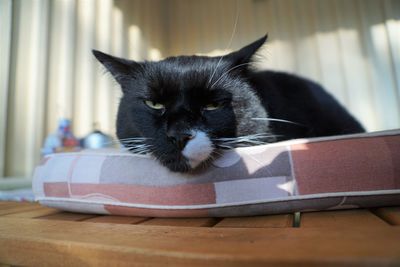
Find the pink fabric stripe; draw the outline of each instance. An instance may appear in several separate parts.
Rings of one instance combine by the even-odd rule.
[[[68,187],[68,183],[66,182],[53,182],[49,183],[44,183],[44,192],[46,197],[63,197],[68,198],[70,197]]]
[[[395,173],[396,164],[399,164],[399,160],[391,151],[384,138],[380,137],[374,138],[365,138],[301,144],[291,145],[295,176],[300,194],[309,194],[335,192],[364,191],[394,189],[399,189],[399,175]],[[400,142],[400,136],[395,136],[396,142]]]
[[[400,136],[385,136],[387,137],[383,137],[387,145],[387,146],[391,153],[392,162],[393,166],[394,177],[396,177],[395,182],[395,184],[396,188],[400,188]]]
[[[107,210],[110,214],[115,215],[133,216],[150,217],[209,217],[210,215],[207,209],[184,210],[170,209],[151,209],[145,208],[125,207],[109,205],[104,205],[105,210]]]
[[[121,202],[143,204],[170,205],[188,205],[211,204],[216,203],[216,198],[214,184],[198,184],[194,185],[190,184],[164,187],[120,184],[80,184],[74,183],[70,185],[72,195],[77,196],[84,196],[90,194],[100,194],[117,199]]]

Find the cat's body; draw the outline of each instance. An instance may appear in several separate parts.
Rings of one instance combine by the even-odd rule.
[[[139,152],[149,152],[172,171],[188,171],[205,164],[215,156],[218,148],[228,148],[236,146],[266,143],[296,138],[324,136],[362,132],[363,128],[336,100],[315,83],[293,75],[271,71],[256,72],[248,68],[252,56],[265,41],[265,37],[239,50],[223,57],[209,57],[189,56],[173,57],[157,62],[136,62],[118,58],[94,51],[95,56],[111,73],[121,86],[124,93],[120,103],[117,121],[117,135],[122,143],[136,151],[139,143]]]
[[[270,130],[277,135],[277,140],[284,140],[307,137],[328,136],[363,132],[364,130],[360,124],[328,93],[318,84],[309,80],[294,75],[281,72],[264,71],[251,74],[249,80],[253,87],[257,92],[263,105],[266,109],[269,117],[290,121],[296,123],[288,123],[277,121],[270,121]]]

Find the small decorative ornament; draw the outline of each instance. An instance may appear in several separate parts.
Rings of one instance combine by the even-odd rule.
[[[71,121],[68,119],[61,119],[58,126],[57,133],[49,135],[46,139],[44,145],[42,149],[42,154],[45,155],[60,152],[68,152],[79,151],[81,148],[78,140],[73,134],[71,130]]]
[[[101,148],[110,147],[111,146],[113,142],[111,137],[98,130],[94,130],[94,131],[81,140],[82,146],[86,149],[97,149]]]

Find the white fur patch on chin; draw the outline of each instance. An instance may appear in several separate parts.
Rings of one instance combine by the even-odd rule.
[[[193,168],[197,167],[200,163],[207,159],[211,154],[213,150],[212,142],[211,141],[205,132],[201,131],[195,131],[195,137],[189,141],[188,141],[186,145],[182,151],[182,155],[188,160],[189,165]]]

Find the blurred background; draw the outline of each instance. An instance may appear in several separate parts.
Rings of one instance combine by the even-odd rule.
[[[30,177],[41,156],[41,148],[47,135],[56,131],[59,119],[68,117],[72,122],[72,132],[80,138],[97,129],[114,136],[114,121],[120,95],[119,88],[97,63],[91,53],[92,48],[121,57],[126,57],[136,60],[157,60],[170,56],[182,54],[195,54],[218,55],[232,51],[253,41],[268,32],[269,36],[268,44],[260,51],[261,58],[258,68],[281,70],[299,74],[320,82],[371,131],[400,128],[400,1],[396,0],[201,0],[0,0],[0,177]],[[228,47],[237,16],[238,20],[232,44]]]

